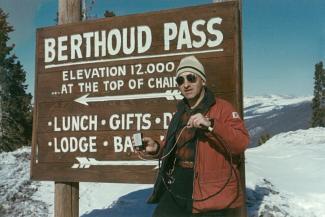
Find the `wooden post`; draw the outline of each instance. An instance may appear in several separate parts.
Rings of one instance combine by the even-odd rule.
[[[242,50],[243,52],[242,33],[242,1],[244,0],[238,0],[239,4],[239,44],[238,48],[239,56],[239,62],[240,60],[239,68],[241,77],[240,79],[242,90],[240,91],[241,95],[240,97],[241,101],[241,117],[244,117],[243,106],[243,57]],[[245,203],[241,210],[241,214],[240,217],[247,217],[246,197],[246,183],[245,176],[246,178],[245,171],[245,156],[246,155],[242,154],[239,169],[241,176],[241,186],[243,186],[244,199]]]
[[[57,217],[79,217],[79,184],[78,182],[74,183],[60,182],[55,182],[55,205],[54,216]]]
[[[79,182],[74,183],[66,182],[55,182],[55,196],[54,217],[79,217]],[[81,5],[80,0],[59,0],[59,14],[58,20],[59,24],[63,24],[77,22],[81,21]]]
[[[59,20],[58,18],[59,24],[65,24],[70,23],[77,22],[81,21],[81,1],[79,0],[59,0]]]

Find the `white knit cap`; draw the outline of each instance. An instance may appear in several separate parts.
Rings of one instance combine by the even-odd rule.
[[[201,77],[203,81],[206,81],[206,76],[204,68],[200,61],[194,56],[192,55],[193,56],[189,56],[182,58],[176,72],[176,77],[180,75],[181,73],[186,72],[191,72]]]

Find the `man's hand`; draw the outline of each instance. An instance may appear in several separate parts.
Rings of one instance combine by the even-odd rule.
[[[142,153],[146,153],[147,154],[153,155],[157,154],[157,153],[159,149],[159,145],[156,141],[149,137],[143,137],[142,140],[143,143],[145,148],[142,150],[141,151],[137,146],[135,149],[135,150],[137,153],[141,153],[141,152],[142,151]]]
[[[159,145],[156,141],[149,137],[144,137],[142,140],[145,146],[145,152],[149,154],[153,155],[157,153],[159,148]]]
[[[202,128],[200,129],[204,128],[201,126],[210,127],[211,125],[211,124],[210,120],[206,117],[204,117],[201,113],[197,113],[197,114],[191,116],[188,121],[187,126],[187,127],[192,128],[192,127],[197,128]]]

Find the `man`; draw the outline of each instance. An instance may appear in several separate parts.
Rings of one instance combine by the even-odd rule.
[[[205,216],[232,217],[238,215],[239,209],[244,203],[243,198],[243,191],[240,180],[237,162],[239,155],[243,153],[249,142],[249,136],[239,115],[227,101],[215,97],[213,93],[206,87],[206,75],[203,65],[193,56],[188,56],[181,60],[176,73],[176,80],[184,99],[178,103],[176,112],[169,126],[165,142],[161,144],[148,137],[144,137],[145,153],[155,156],[162,161],[158,176],[155,184],[153,193],[149,199],[148,203],[158,203],[153,215],[155,217]]]

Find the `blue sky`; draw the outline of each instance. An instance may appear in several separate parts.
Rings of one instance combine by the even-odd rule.
[[[243,0],[243,37],[244,95],[248,96],[270,94],[294,95],[298,96],[305,95],[313,95],[313,83],[314,65],[320,61],[325,61],[325,1],[321,0]],[[0,7],[9,14],[9,23],[14,26],[15,30],[11,35],[11,42],[16,45],[14,52],[22,63],[27,73],[28,92],[34,93],[35,50],[35,28],[55,25],[54,19],[57,9],[57,0],[0,0]],[[131,14],[210,3],[213,0],[165,0],[161,1],[145,0],[96,0],[90,13],[91,16],[100,18],[107,9],[112,10],[118,15]]]

